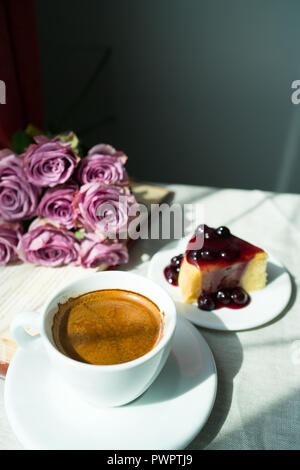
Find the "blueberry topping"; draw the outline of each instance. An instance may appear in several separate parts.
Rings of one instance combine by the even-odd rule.
[[[230,290],[226,289],[222,289],[218,291],[216,295],[216,298],[219,303],[223,305],[227,305],[231,303],[232,299],[231,298],[231,294]]]
[[[197,261],[201,259],[201,250],[190,250],[188,253],[188,258],[192,260]]]
[[[240,252],[239,248],[232,246],[230,246],[220,251],[220,258],[226,261],[231,261],[237,258],[240,254]]]
[[[210,311],[215,309],[216,307],[216,303],[212,295],[207,294],[203,294],[199,296],[198,301],[198,307],[203,310]]]
[[[201,259],[209,261],[212,261],[218,258],[219,253],[218,250],[211,248],[212,249],[207,248],[203,248],[200,252]]]
[[[175,285],[178,283],[178,276],[180,269],[180,267],[170,265],[165,268],[165,276],[167,280],[170,284]]]
[[[212,228],[205,226],[204,234],[204,238],[207,240],[211,240],[216,238],[217,235],[216,234],[215,230]]]
[[[183,258],[183,256],[181,253],[180,255],[174,256],[171,260],[171,265],[174,266],[180,266]]]
[[[229,238],[231,236],[231,232],[230,231],[227,227],[223,226],[220,226],[216,231],[217,235],[223,238]]]
[[[242,308],[246,306],[250,302],[250,298],[249,294],[240,287],[234,288],[220,288],[217,292],[213,293],[205,294],[200,295],[198,299],[198,306],[200,309],[209,311],[217,309],[221,307],[234,308]]]
[[[245,305],[248,301],[249,297],[247,293],[241,288],[235,288],[237,289],[233,289],[231,294],[231,298],[234,303],[238,305]]]

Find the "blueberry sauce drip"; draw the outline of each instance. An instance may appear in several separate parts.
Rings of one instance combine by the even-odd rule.
[[[178,286],[178,277],[180,269],[181,264],[183,259],[183,255],[181,253],[180,255],[174,256],[171,260],[170,264],[164,268],[164,274],[166,279],[170,284],[174,286]]]
[[[199,309],[209,311],[215,310],[220,308],[225,307],[233,309],[239,309],[245,307],[250,303],[251,299],[249,295],[245,290],[240,287],[236,287],[231,289],[227,288],[221,289],[215,293],[205,294],[200,295],[198,299],[198,305]]]

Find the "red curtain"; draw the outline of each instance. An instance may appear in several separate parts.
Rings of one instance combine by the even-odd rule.
[[[42,90],[37,31],[34,2],[33,0],[0,0],[0,80],[4,81],[6,88],[6,104],[0,104],[0,148],[7,147],[15,131],[19,129],[25,129],[29,123],[43,129]]]

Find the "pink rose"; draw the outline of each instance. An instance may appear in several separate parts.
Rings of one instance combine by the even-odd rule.
[[[115,266],[129,262],[128,261],[128,251],[126,245],[117,241],[111,242],[100,240],[94,234],[88,233],[86,237],[81,244],[80,253],[79,253],[81,265],[86,268],[94,268],[99,266],[103,264],[107,266]]]
[[[0,265],[5,265],[14,260],[18,258],[16,250],[23,230],[21,225],[18,223],[13,224],[2,221],[0,221]]]
[[[61,228],[56,227],[45,221],[37,219],[33,223],[29,229],[29,231],[23,235],[17,249],[19,256],[23,261],[43,266],[54,267],[73,264],[78,264],[78,257],[80,245],[73,233]]]
[[[129,178],[124,166],[128,156],[121,152],[117,152],[111,145],[99,144],[91,149],[86,157],[82,159],[78,170],[77,177],[80,183],[83,184],[94,182],[99,182],[107,184],[129,184]]]
[[[139,206],[133,194],[131,194],[128,188],[112,185],[108,185],[100,183],[90,183],[81,187],[74,200],[74,204],[77,221],[85,227],[88,231],[95,232],[102,238],[126,238],[129,222],[135,216]]]
[[[42,218],[47,218],[54,223],[67,229],[71,229],[74,228],[74,218],[73,199],[78,187],[75,183],[70,182],[48,189],[44,194],[38,206],[38,215]]]
[[[18,156],[7,150],[0,151],[0,215],[4,220],[11,221],[17,221],[31,218],[36,215],[38,200],[41,193],[41,189],[29,183],[26,178],[23,165],[23,158]]]
[[[71,147],[71,143],[64,142],[57,137],[53,139],[50,139],[44,136],[39,136],[34,138],[36,143],[29,146],[24,155],[24,166],[27,177],[30,182],[40,187],[52,187],[66,182],[73,175],[79,159],[72,149]]]

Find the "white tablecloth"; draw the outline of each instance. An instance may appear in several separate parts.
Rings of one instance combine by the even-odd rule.
[[[237,332],[224,332],[200,329],[214,355],[218,372],[218,391],[214,408],[205,426],[188,448],[193,449],[300,449],[300,301],[297,294],[300,281],[300,196],[289,194],[273,194],[264,192],[226,189],[218,189],[180,185],[165,185],[175,193],[173,202],[182,204],[195,203],[203,204],[205,223],[213,226],[228,225],[233,232],[273,253],[285,265],[291,276],[293,284],[293,295],[289,306],[279,317],[269,324],[249,331]],[[124,269],[146,275],[150,257],[166,242],[159,240],[138,240],[132,248],[130,263]],[[0,449],[18,449],[22,448],[15,437],[7,420],[3,404],[4,381],[0,381]]]

